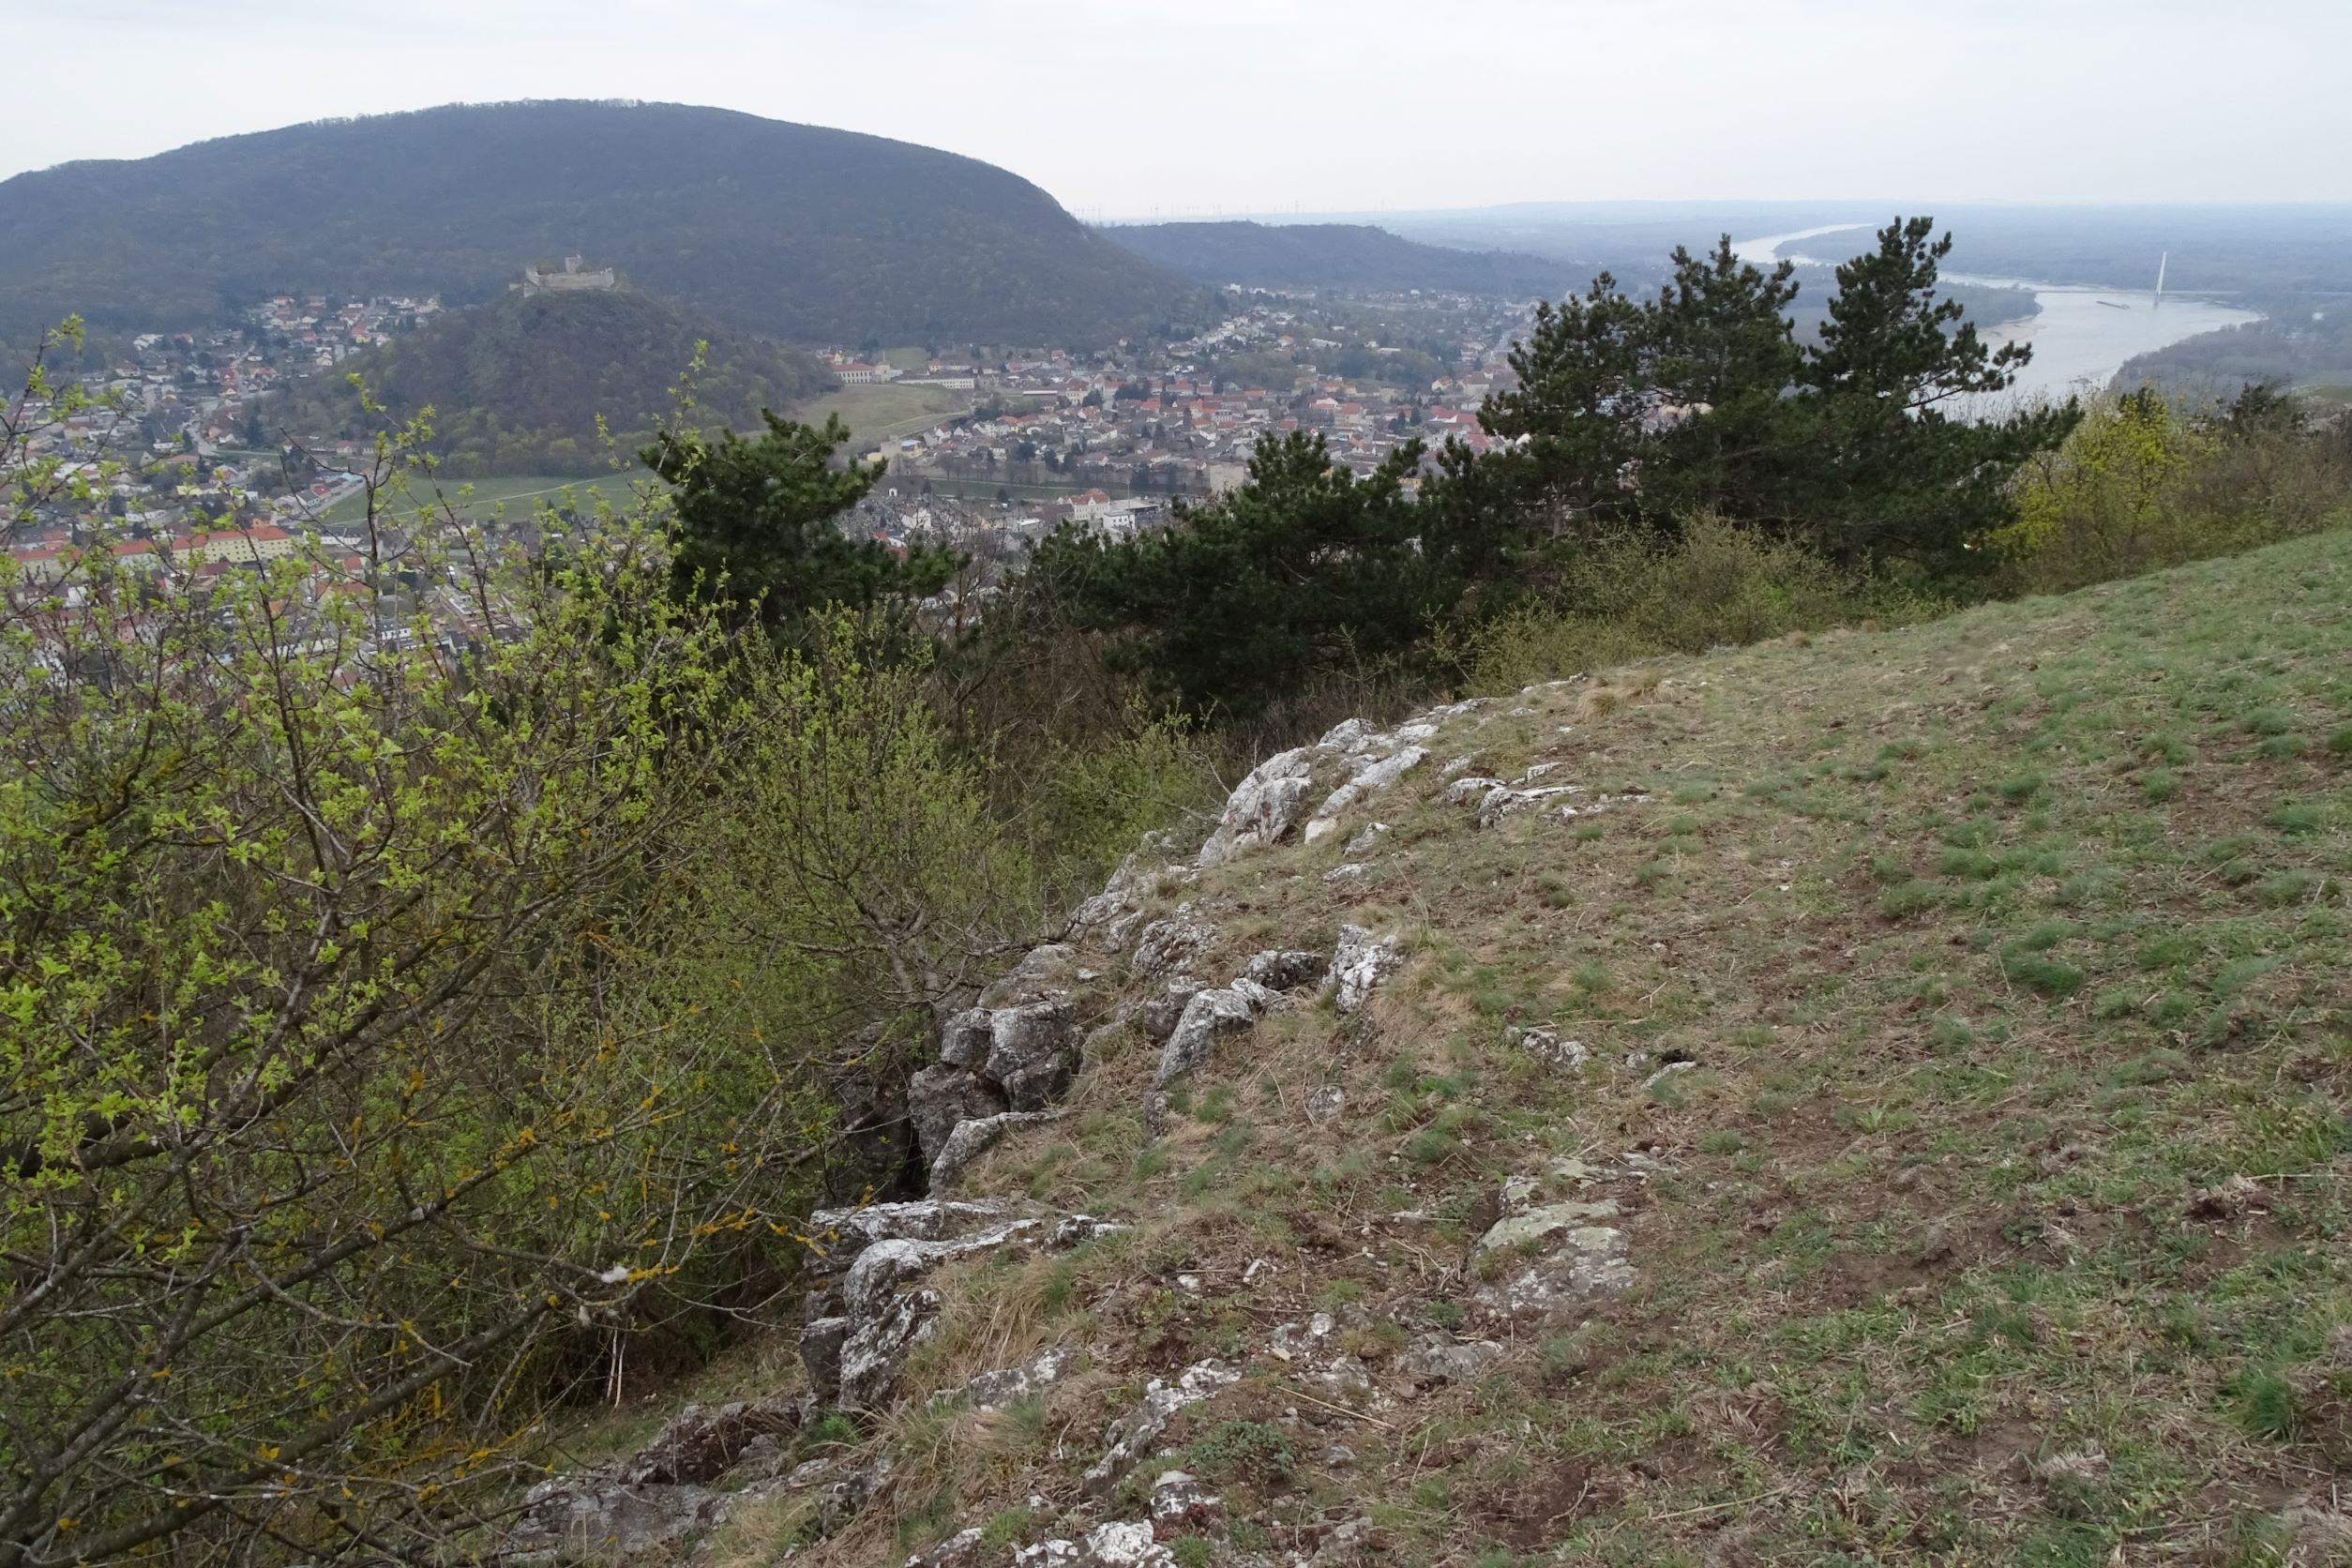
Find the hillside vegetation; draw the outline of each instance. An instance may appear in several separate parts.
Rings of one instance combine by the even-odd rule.
[[[757,427],[761,410],[789,408],[836,387],[835,377],[810,355],[736,333],[712,332],[679,308],[632,288],[605,292],[505,296],[490,304],[445,314],[415,334],[354,356],[282,400],[263,417],[272,433],[365,437],[381,428],[383,418],[365,410],[348,377],[357,376],[392,419],[405,420],[430,406],[437,450],[451,475],[592,474],[611,466],[597,429],[600,415],[626,454],[661,420],[677,417],[680,377],[694,364],[698,342],[707,346],[701,367],[693,373],[694,421],[730,428]]]
[[[486,535],[397,424],[369,461],[359,528],[243,565],[140,547],[108,504],[144,449],[91,466],[60,440],[123,395],[35,379],[0,425],[8,526],[68,541],[0,560],[0,1568],[165,1556],[189,1564],[601,1560],[1152,1568],[1741,1561],[2317,1562],[2352,1534],[2327,1482],[2344,1462],[2344,947],[2352,425],[2268,391],[2190,412],[2137,396],[1976,425],[1942,411],[2008,384],[2024,354],[1983,344],[1937,289],[1949,242],[1914,218],[1846,264],[1818,343],[1794,339],[1790,272],[1678,250],[1659,295],[1593,287],[1542,310],[1486,419],[1507,446],[1405,451],[1362,478],[1308,434],[1261,441],[1244,484],[1131,540],[1057,533],[1017,573],[843,525],[874,479],[838,421],[662,430],[638,454],[655,476]]]
[[[1412,290],[1553,297],[1567,288],[1576,273],[1569,264],[1510,251],[1459,249],[1411,241],[1375,226],[1336,224],[1271,225],[1249,221],[1128,225],[1101,230],[1104,236],[1164,268],[1206,284],[1251,287],[1402,293]]]
[[[1396,938],[1406,960],[1352,1016],[1327,1001],[1281,1003],[1169,1089],[1157,1138],[1145,1129],[1159,1046],[1123,1006],[1157,991],[1141,948],[1078,948],[1080,1016],[1108,1018],[1063,1118],[1012,1132],[958,1192],[1116,1217],[1134,1228],[1065,1257],[950,1263],[928,1279],[948,1304],[873,1440],[897,1464],[860,1523],[803,1560],[877,1562],[971,1526],[957,1562],[1010,1561],[1012,1547],[1143,1516],[1158,1472],[1182,1467],[1222,1501],[1169,1515],[1173,1562],[1571,1563],[2337,1561],[2352,1529],[2328,1481],[2352,1457],[2352,1270],[2343,1247],[2352,1161],[2345,887],[2352,871],[2352,559],[2336,533],[2070,596],[1991,606],[1888,634],[1859,630],[1627,666],[1436,717],[1425,761],[1319,843],[1139,876],[1141,917],[1205,930],[1183,967],[1214,984],[1261,948],[1325,949],[1348,924]],[[1563,1244],[1558,1232],[1476,1245],[1497,1219],[1549,1203],[1617,1234],[1620,1260],[1534,1314],[1498,1310],[1497,1289]],[[1240,1376],[1177,1415],[1133,1476],[1108,1492],[1081,1482],[1144,1385],[1213,1358]],[[714,1560],[748,1564],[811,1532],[818,1495],[786,1488],[738,1514]],[[926,1404],[928,1395],[1060,1345],[1076,1371],[998,1411]],[[1445,771],[1580,789],[1493,822],[1441,797],[1440,760]]]
[[[183,328],[279,292],[440,292],[460,302],[486,299],[531,263],[579,252],[736,328],[795,341],[1089,343],[1166,320],[1186,286],[1084,228],[1028,180],[973,159],[880,138],[698,107],[560,101],[469,106],[302,126],[204,143],[143,160],[73,163],[0,182],[0,339],[26,337],[75,309],[101,328]]]

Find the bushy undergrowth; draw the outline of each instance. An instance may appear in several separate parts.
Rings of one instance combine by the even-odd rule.
[[[1866,621],[1892,624],[1920,620],[1948,607],[1946,601],[1877,572],[1834,564],[1802,546],[1712,517],[1699,517],[1672,535],[1628,532],[1602,537],[1569,557],[1559,587],[1545,600],[1523,605],[1470,629],[1451,652],[1463,670],[1465,689],[1484,695],[1666,653],[1687,652]]]
[[[2293,399],[2255,386],[2228,405],[2183,412],[2150,389],[2097,401],[2062,446],[2039,455],[2022,469],[2013,485],[2018,518],[1984,541],[1999,559],[1998,587],[2003,594],[2053,593],[2275,543],[2352,521],[2352,423],[2311,415]]]

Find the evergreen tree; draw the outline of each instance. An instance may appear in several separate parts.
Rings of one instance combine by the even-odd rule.
[[[1788,263],[1768,272],[1739,261],[1727,236],[1704,258],[1678,248],[1671,281],[1649,303],[1627,300],[1605,273],[1584,297],[1539,310],[1533,333],[1511,356],[1521,384],[1488,403],[1486,428],[1513,442],[1484,472],[1448,475],[1450,525],[1497,539],[1497,523],[1472,516],[1466,497],[1517,509],[1523,534],[1554,537],[1629,521],[1662,530],[1702,511],[1802,539],[1844,561],[1904,560],[1942,572],[1967,567],[1969,547],[2011,517],[2006,483],[2020,462],[2058,444],[2080,415],[2073,405],[1996,414],[1975,400],[2010,388],[2031,351],[2021,344],[1989,350],[1954,300],[1937,298],[1937,266],[1952,244],[1925,218],[1898,220],[1878,234],[1877,249],[1842,266],[1818,346],[1798,343],[1787,313],[1798,292]]]
[[[715,443],[694,430],[664,431],[640,455],[648,467],[671,485],[676,529],[671,588],[684,600],[721,599],[742,607],[741,613],[774,631],[790,632],[828,605],[858,610],[937,593],[963,564],[956,551],[917,543],[903,557],[876,540],[846,535],[838,519],[868,492],[878,474],[869,467],[835,468],[830,459],[851,434],[835,415],[820,429],[762,413],[767,430],[749,439],[723,430]]]
[[[1512,349],[1509,362],[1519,384],[1487,401],[1480,416],[1487,430],[1518,444],[1495,458],[1524,502],[1540,508],[1554,536],[1578,524],[1606,522],[1632,514],[1637,505],[1633,469],[1641,450],[1643,422],[1654,400],[1645,375],[1650,323],[1641,306],[1621,293],[1612,276],[1603,271],[1584,296],[1539,304],[1531,336]]]
[[[1935,239],[1932,218],[1898,219],[1878,233],[1877,249],[1841,265],[1818,347],[1808,354],[1801,382],[1808,456],[1796,520],[1818,547],[1842,559],[1905,558],[1949,569],[1966,563],[1965,551],[2014,515],[2007,491],[2011,475],[2033,454],[2056,447],[2081,419],[2077,402],[1997,413],[1963,401],[2006,391],[2030,358],[2030,346],[2014,343],[1988,350],[1957,301],[1937,298],[1939,264],[1952,247],[1950,234]]]
[[[1653,516],[1680,517],[1701,511],[1755,519],[1783,514],[1790,472],[1802,459],[1789,449],[1794,427],[1787,397],[1805,362],[1787,312],[1798,294],[1793,264],[1783,260],[1769,274],[1739,260],[1727,234],[1703,260],[1680,246],[1672,252],[1673,275],[1644,316],[1646,378],[1662,417],[1660,427],[1646,445],[1641,471],[1643,508]]]
[[[1243,486],[1207,505],[1183,508],[1171,526],[1124,541],[1065,527],[1038,546],[1033,569],[1065,619],[1080,630],[1108,635],[1113,667],[1146,674],[1190,712],[1255,715],[1314,671],[1410,657],[1433,617],[1455,596],[1447,573],[1414,547],[1423,517],[1401,485],[1420,465],[1422,446],[1410,443],[1366,479],[1334,465],[1320,435],[1260,438]]]

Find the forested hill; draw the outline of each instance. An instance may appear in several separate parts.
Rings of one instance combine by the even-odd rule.
[[[1142,258],[1201,283],[1252,287],[1394,292],[1416,290],[1554,297],[1582,285],[1568,264],[1512,251],[1474,251],[1417,243],[1374,226],[1339,224],[1270,225],[1248,221],[1171,223],[1108,228],[1102,233]]]
[[[533,261],[579,252],[736,327],[792,341],[1087,343],[1160,323],[1181,309],[1189,286],[1082,226],[1037,186],[985,162],[894,141],[699,107],[560,101],[442,109],[299,127],[203,143],[143,160],[77,162],[0,182],[0,341],[77,310],[100,327],[183,327],[278,292],[439,292],[458,302],[487,299]]]
[[[713,331],[673,304],[624,286],[611,292],[508,295],[493,303],[449,313],[415,334],[356,356],[282,399],[264,415],[270,435],[360,436],[380,423],[364,415],[346,374],[356,373],[393,417],[406,419],[428,406],[446,471],[460,478],[500,474],[591,474],[608,464],[596,426],[600,414],[622,446],[629,449],[651,431],[656,417],[677,415],[671,394],[701,341],[707,342],[706,362],[695,378],[693,422],[703,427],[753,428],[763,407],[780,410],[835,385],[831,373],[807,354],[738,334]]]

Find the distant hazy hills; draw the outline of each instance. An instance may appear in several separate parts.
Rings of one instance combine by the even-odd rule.
[[[355,371],[393,417],[405,419],[430,406],[437,450],[459,478],[499,474],[592,474],[608,465],[596,430],[599,414],[628,456],[660,417],[677,416],[672,393],[700,339],[709,343],[705,365],[696,380],[691,422],[703,427],[754,427],[763,407],[778,411],[837,384],[825,368],[807,354],[742,335],[711,330],[673,304],[626,287],[608,292],[505,296],[492,303],[449,313],[410,336],[354,356],[274,403],[263,415],[269,435],[366,436],[382,422],[365,415],[345,376]]]
[[[1413,290],[1553,297],[1580,285],[1568,264],[1543,257],[1500,250],[1470,250],[1417,243],[1375,226],[1349,224],[1267,225],[1248,220],[1123,226],[1103,229],[1103,234],[1153,264],[1201,283],[1252,287],[1403,293]]]
[[[1198,296],[1189,285],[1080,224],[1034,184],[974,159],[883,139],[694,106],[544,102],[437,110],[307,126],[204,143],[143,160],[73,163],[0,182],[0,339],[20,337],[73,309],[102,328],[182,327],[282,291],[380,294],[435,290],[458,302],[490,298],[532,261],[579,253],[734,328],[801,342],[1081,344],[1162,324]]]

